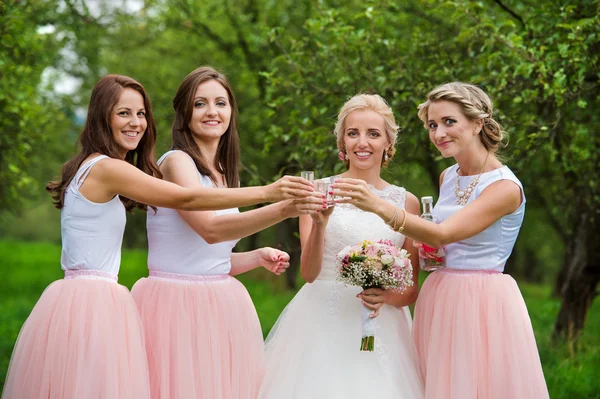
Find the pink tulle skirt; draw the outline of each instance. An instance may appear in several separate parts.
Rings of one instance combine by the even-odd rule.
[[[147,363],[144,346],[141,320],[134,302],[128,290],[114,281],[94,277],[59,280],[48,286],[36,304],[21,330],[12,355],[2,399],[46,399],[50,398],[73,399],[89,398],[106,399],[142,399],[150,397]]]
[[[152,399],[256,399],[264,373],[264,345],[259,321],[255,308],[245,287],[235,278],[228,276],[191,276],[170,274],[170,276],[143,278],[134,285],[132,293],[138,306],[145,330]]]
[[[499,273],[471,272],[447,269],[430,274],[422,286],[415,309],[413,334],[425,383],[426,399],[543,399],[549,397],[529,316],[522,296],[515,281],[511,276]]]

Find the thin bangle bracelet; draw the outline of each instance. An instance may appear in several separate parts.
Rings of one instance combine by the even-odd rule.
[[[407,217],[407,215],[405,209],[401,208],[400,209],[403,213],[404,216],[402,225],[399,227],[397,231],[401,233],[403,232],[405,225]]]
[[[395,229],[395,225],[397,222],[397,216],[398,212],[396,207],[392,216],[388,222],[386,224],[390,226],[394,231]]]

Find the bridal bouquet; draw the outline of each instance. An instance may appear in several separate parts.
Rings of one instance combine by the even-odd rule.
[[[337,280],[348,285],[360,286],[364,289],[375,288],[389,289],[399,292],[405,291],[408,287],[413,285],[412,267],[407,250],[396,247],[390,240],[381,240],[374,243],[365,239],[362,243],[345,247],[337,255],[336,260]],[[361,351],[374,351],[374,339],[375,319],[370,318],[371,311],[365,307],[363,313]]]

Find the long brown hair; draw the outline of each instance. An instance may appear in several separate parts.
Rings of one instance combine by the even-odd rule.
[[[198,86],[206,81],[215,80],[227,91],[232,110],[229,126],[220,139],[216,154],[214,168],[224,175],[228,187],[239,187],[239,160],[240,156],[239,137],[237,128],[238,118],[238,110],[237,103],[230,84],[226,76],[209,66],[203,66],[189,73],[180,85],[173,100],[173,107],[175,111],[175,117],[172,129],[172,148],[186,152],[193,160],[199,172],[207,176],[217,185],[216,178],[207,165],[189,127],[193,112],[193,99]]]
[[[52,194],[54,205],[60,209],[64,206],[64,198],[66,190],[84,160],[94,153],[104,154],[112,158],[121,159],[118,146],[113,137],[111,126],[111,114],[124,89],[129,88],[134,90],[141,94],[144,101],[145,115],[147,122],[147,127],[141,140],[135,150],[127,152],[125,160],[147,174],[155,177],[163,178],[154,160],[154,150],[156,139],[156,125],[152,113],[149,97],[141,84],[130,77],[119,75],[106,75],[94,87],[91,94],[86,121],[78,140],[81,150],[77,155],[63,165],[61,179],[47,183],[46,190]],[[137,208],[146,210],[148,206],[121,196],[120,198],[128,211]]]

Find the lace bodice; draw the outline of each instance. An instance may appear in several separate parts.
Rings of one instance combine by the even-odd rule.
[[[317,280],[336,280],[335,265],[335,259],[338,252],[348,245],[356,244],[366,239],[377,241],[383,239],[390,240],[399,247],[403,245],[405,237],[399,233],[394,231],[378,216],[372,213],[363,211],[350,204],[338,204],[335,208],[329,219],[325,232],[324,243],[323,264]],[[406,190],[401,187],[390,185],[382,190],[378,190],[371,186],[372,190],[380,197],[400,207],[405,208]]]

